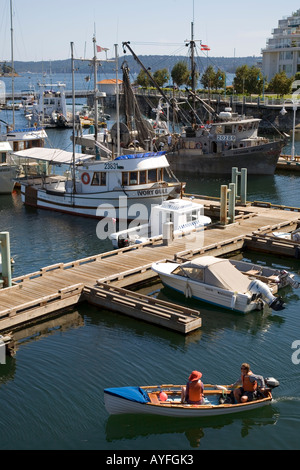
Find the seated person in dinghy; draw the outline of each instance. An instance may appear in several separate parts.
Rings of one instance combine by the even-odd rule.
[[[262,391],[265,387],[265,382],[263,376],[253,374],[248,363],[243,363],[241,366],[241,377],[234,383],[228,387],[231,388],[241,384],[241,387],[237,388],[233,391],[234,397],[237,403],[244,403],[248,401],[251,401],[257,398],[258,394],[258,388]]]
[[[201,380],[202,373],[198,371],[193,371],[190,375],[186,386],[182,387],[181,394],[181,403],[195,404],[199,405],[204,404],[204,386]]]

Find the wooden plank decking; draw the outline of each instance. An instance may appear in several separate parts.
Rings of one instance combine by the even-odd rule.
[[[68,263],[62,263],[42,268],[38,271],[14,278],[12,287],[0,289],[0,332],[4,331],[52,312],[69,307],[87,298],[86,286],[96,287],[98,282],[124,288],[139,282],[152,278],[156,275],[151,269],[152,263],[172,259],[188,258],[205,254],[210,254],[216,256],[222,255],[244,248],[246,238],[253,240],[253,235],[260,234],[280,229],[291,231],[295,229],[299,221],[300,215],[297,208],[270,207],[257,203],[248,207],[237,207],[237,213],[236,222],[223,228],[217,225],[208,228],[194,237],[189,236],[175,239],[173,243],[167,246],[160,240],[137,245],[136,249],[126,248],[111,251]],[[207,209],[219,205],[213,201],[199,200]]]

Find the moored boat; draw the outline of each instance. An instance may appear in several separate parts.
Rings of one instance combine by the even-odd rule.
[[[12,148],[9,142],[0,142],[0,194],[10,194],[13,189],[15,184],[14,179],[17,173],[17,166],[10,160],[10,156]]]
[[[281,151],[286,142],[284,138],[273,140],[258,135],[260,119],[249,116],[242,116],[232,112],[232,108],[226,108],[224,112],[215,115],[214,120],[207,123],[201,123],[185,128],[184,132],[178,138],[174,152],[168,154],[168,158],[173,171],[205,175],[231,175],[232,167],[247,168],[248,175],[270,175],[274,174]]]
[[[150,217],[149,223],[144,224],[111,233],[109,237],[111,240],[114,248],[119,248],[145,242],[151,239],[164,237],[164,227],[172,225],[170,229],[169,237],[179,237],[201,229],[212,223],[211,218],[204,215],[204,208],[202,204],[195,203],[191,200],[185,200],[177,198],[167,200],[160,204],[152,207]]]
[[[279,289],[273,276],[276,285],[274,290],[265,282],[259,279],[259,275],[255,277],[252,272],[243,271],[244,267],[237,268],[228,259],[224,259],[211,256],[202,256],[181,264],[171,262],[153,263],[152,270],[158,274],[163,284],[182,293],[187,297],[192,297],[202,301],[235,311],[242,313],[246,313],[254,310],[261,310],[266,304],[275,311],[284,309],[284,304],[283,299],[273,294]],[[296,283],[296,287],[300,284]],[[279,278],[277,274],[279,284]]]
[[[121,216],[128,220],[137,218],[136,212],[130,212],[130,208],[135,204],[140,204],[139,210],[144,209],[144,221],[148,220],[151,206],[166,199],[179,197],[182,187],[181,183],[173,176],[169,176],[167,172],[169,165],[163,152],[119,156],[111,160],[95,160],[93,156],[82,154],[74,154],[57,149],[30,149],[15,153],[18,158],[40,160],[59,165],[64,164],[73,166],[75,159],[75,173],[69,171],[69,178],[63,175],[47,176],[40,178],[26,178],[20,180],[22,201],[26,205],[39,208],[48,209],[71,214],[97,218],[109,217],[119,219]]]
[[[204,393],[205,401],[203,405],[181,403],[181,385],[162,385],[156,386],[122,387],[110,388],[104,389],[104,399],[106,410],[111,414],[148,414],[175,417],[205,417],[229,414],[252,410],[270,404],[273,398],[271,390],[280,384],[275,378],[265,378],[266,388],[260,391],[257,399],[243,403],[234,403],[231,397],[230,390],[225,386],[204,385]]]

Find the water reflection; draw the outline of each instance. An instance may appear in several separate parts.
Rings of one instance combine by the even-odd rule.
[[[136,439],[142,436],[156,436],[166,434],[182,434],[185,438],[188,444],[193,448],[200,447],[201,441],[209,430],[221,429],[233,423],[238,424],[241,438],[245,438],[253,427],[258,426],[263,426],[276,425],[279,418],[278,410],[272,405],[268,405],[261,409],[242,413],[238,413],[233,416],[228,415],[224,416],[213,416],[209,418],[177,418],[142,415],[112,415],[107,418],[105,430],[107,442],[112,442],[125,439]]]

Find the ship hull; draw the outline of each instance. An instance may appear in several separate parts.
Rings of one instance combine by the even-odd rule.
[[[172,171],[177,172],[183,172],[188,174],[207,175],[215,176],[218,175],[231,175],[232,171],[232,167],[243,168],[247,168],[247,175],[273,175],[276,169],[276,167],[281,151],[283,145],[283,141],[275,141],[267,144],[237,149],[230,150],[218,153],[212,153],[204,154],[200,149],[182,148],[177,151],[172,153],[168,153],[167,157]]]

